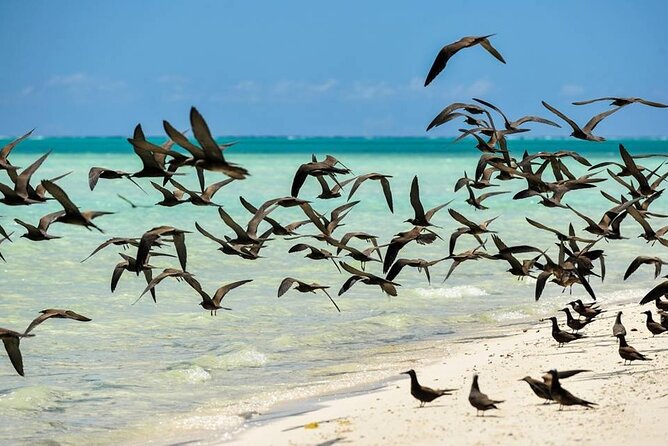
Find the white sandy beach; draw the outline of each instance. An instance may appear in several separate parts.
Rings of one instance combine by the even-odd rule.
[[[339,398],[320,398],[314,411],[278,417],[269,413],[250,423],[247,430],[227,444],[321,445],[338,443],[395,445],[416,444],[467,444],[474,445],[511,444],[570,445],[604,444],[609,445],[664,444],[668,433],[668,380],[666,376],[668,334],[653,338],[645,328],[643,311],[655,306],[640,307],[635,303],[606,307],[607,313],[582,331],[589,337],[559,348],[551,336],[549,321],[533,326],[508,326],[504,337],[453,342],[444,351],[442,360],[431,365],[397,364],[396,373],[415,367],[421,384],[441,388],[460,388],[451,396],[444,396],[422,408],[410,394],[410,381],[406,374],[383,384],[381,389]],[[562,381],[563,386],[577,396],[598,403],[595,410],[573,405],[559,412],[557,404],[544,405],[525,382],[517,381],[527,375],[537,378],[550,368],[592,370]],[[653,359],[625,367],[617,351],[617,340],[610,334],[614,316],[621,308],[629,344]],[[488,411],[485,417],[478,417],[467,399],[473,373],[480,374],[480,389],[492,398],[505,400],[498,411]],[[560,311],[558,316],[561,325],[565,319]]]

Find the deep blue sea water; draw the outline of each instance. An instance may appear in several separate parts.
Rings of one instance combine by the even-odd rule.
[[[338,314],[325,296],[290,292],[278,299],[275,292],[286,275],[331,286],[334,296],[345,279],[329,262],[312,261],[286,251],[295,241],[273,240],[262,253],[264,258],[250,262],[221,254],[214,243],[195,232],[195,221],[217,236],[232,235],[213,207],[192,206],[132,208],[117,197],[119,193],[142,205],[151,205],[161,198],[146,179],[139,180],[146,194],[126,180],[100,180],[95,191],[88,190],[87,177],[91,165],[133,171],[141,166],[124,137],[102,138],[32,138],[17,147],[9,159],[23,168],[47,150],[54,150],[32,181],[74,171],[59,182],[80,208],[116,212],[96,220],[104,234],[56,223],[49,231],[63,238],[35,244],[19,237],[23,229],[12,221],[17,217],[35,224],[40,216],[59,209],[56,202],[25,207],[0,206],[0,225],[14,233],[13,242],[0,245],[7,262],[0,264],[0,327],[22,330],[42,308],[69,308],[94,319],[88,323],[52,320],[34,330],[37,336],[22,341],[26,378],[16,375],[6,357],[0,358],[0,444],[34,444],[50,440],[59,444],[135,444],[150,438],[158,445],[189,431],[208,432],[207,441],[216,441],[241,428],[249,414],[265,411],[278,402],[342,389],[385,377],[399,363],[438,356],[439,352],[423,348],[426,342],[440,342],[477,328],[542,317],[561,307],[570,296],[555,285],[548,285],[540,302],[534,302],[532,279],[520,281],[505,272],[508,266],[501,262],[479,261],[462,264],[447,282],[441,283],[450,265],[449,260],[432,267],[432,285],[414,269],[405,269],[397,279],[402,285],[396,298],[387,298],[378,288],[358,284],[337,300],[342,312]],[[446,139],[398,138],[241,138],[225,152],[227,159],[248,168],[252,176],[224,187],[214,199],[243,224],[250,216],[239,204],[240,195],[257,205],[270,198],[289,195],[294,171],[312,155],[334,154],[356,174],[376,172],[390,174],[396,211],[390,214],[377,182],[363,183],[354,198],[360,200],[336,234],[357,230],[375,233],[383,244],[410,226],[402,221],[412,216],[408,198],[412,176],[419,175],[422,201],[427,209],[453,199],[451,206],[475,221],[500,216],[492,225],[507,244],[534,243],[556,256],[553,236],[525,224],[525,215],[566,232],[569,221],[581,230],[583,222],[568,210],[540,207],[535,199],[511,200],[512,195],[523,187],[522,181],[500,182],[498,189],[513,192],[486,200],[489,210],[478,212],[465,203],[466,189],[453,193],[454,182],[466,171],[472,177],[479,154],[468,141],[455,144]],[[166,280],[158,287],[158,304],[146,298],[133,305],[145,285],[143,278],[126,273],[113,295],[108,287],[114,265],[121,260],[118,247],[108,248],[84,263],[79,263],[100,243],[112,236],[138,237],[149,228],[165,224],[193,231],[186,236],[189,269],[210,293],[224,283],[248,278],[254,281],[230,293],[223,301],[234,310],[212,317],[198,306],[199,298],[186,284]],[[622,231],[630,239],[602,245],[606,250],[606,282],[591,280],[601,302],[625,299],[653,287],[652,272],[642,269],[625,283],[621,275],[635,255],[662,252],[638,239],[639,226],[627,218]],[[571,140],[514,140],[509,143],[513,154],[559,149],[577,150],[593,163],[618,159],[618,140],[598,144]],[[433,259],[446,256],[448,235],[459,226],[443,209],[433,220],[443,240],[427,246],[408,245],[400,256]],[[610,206],[596,188],[569,194],[564,201],[598,219]],[[347,198],[319,201],[317,183],[310,178],[299,195],[323,213],[345,202]],[[633,153],[668,153],[668,141],[640,139],[620,141]],[[277,210],[272,216],[284,223],[304,218],[298,208]],[[179,264],[172,258],[152,258],[157,270]],[[615,196],[623,190],[610,179],[599,186]],[[476,246],[475,240],[461,237],[457,252]],[[663,158],[642,159],[638,162],[652,169],[663,162]],[[179,180],[195,189],[196,180],[192,172]],[[585,168],[570,160],[569,167],[576,174],[585,174]],[[659,199],[654,205],[656,212],[668,213],[668,207]],[[222,180],[222,175],[207,173],[207,182]],[[574,287],[573,296],[584,297],[584,290]],[[379,265],[367,265],[370,271],[379,273]]]

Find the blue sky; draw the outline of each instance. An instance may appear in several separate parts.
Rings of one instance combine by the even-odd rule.
[[[498,105],[513,118],[529,113],[554,118],[539,102],[545,100],[582,123],[605,108],[605,104],[577,107],[569,105],[570,101],[610,95],[638,96],[668,103],[668,33],[665,26],[668,2],[590,1],[445,1],[402,2],[341,0],[336,2],[300,1],[35,1],[1,0],[0,9],[3,24],[0,28],[0,135],[16,135],[35,126],[41,135],[130,135],[135,124],[141,122],[149,134],[160,135],[162,118],[185,128],[191,104],[199,108],[217,135],[425,135],[426,124],[448,103],[480,97]],[[667,136],[668,110],[631,106],[603,121],[597,130],[605,136]],[[501,65],[480,47],[460,51],[449,63],[445,71],[426,89],[421,84],[439,48],[463,36],[497,33],[491,40],[508,62]],[[535,135],[567,135],[570,131],[535,126]],[[456,134],[456,124],[430,131],[434,137]]]

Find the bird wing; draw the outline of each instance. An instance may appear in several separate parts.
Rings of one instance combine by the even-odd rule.
[[[397,261],[393,263],[387,274],[385,279],[391,281],[400,273],[403,268],[403,267],[407,265],[407,259],[398,259]]]
[[[664,281],[655,287],[651,290],[643,297],[639,303],[642,305],[653,301],[665,295],[668,291],[668,281]]]
[[[19,375],[24,376],[23,363],[21,353],[19,347],[20,341],[18,337],[7,337],[2,339],[6,350],[10,360],[15,369]]]
[[[448,211],[452,218],[458,222],[472,229],[477,227],[479,225],[477,225],[453,209],[448,209]]]
[[[32,133],[35,129],[30,130],[30,131],[18,138],[5,145],[0,151],[0,159],[6,160],[13,148],[24,140],[28,138]]]
[[[195,222],[195,226],[198,231],[203,235],[208,238],[218,243],[222,246],[229,246],[229,245],[226,241],[219,238],[213,235],[200,226],[197,222]]]
[[[42,180],[41,184],[42,184],[47,191],[58,201],[65,210],[66,214],[80,214],[78,207],[73,203],[63,189],[56,184],[48,180]]]
[[[613,101],[617,99],[618,98],[610,97],[604,97],[602,98],[598,98],[589,100],[572,102],[573,105],[585,105],[600,101]]]
[[[417,174],[412,181],[410,193],[410,203],[414,211],[415,215],[415,219],[423,221],[426,219],[423,206],[420,200],[419,184]]]
[[[309,167],[308,164],[302,164],[297,170],[293,179],[291,187],[291,197],[297,197],[301,188],[305,181],[308,174]]]
[[[24,335],[26,335],[31,331],[38,325],[50,318],[56,316],[56,314],[52,313],[42,313],[36,318],[31,322],[24,332]]]
[[[338,296],[340,296],[347,291],[358,281],[363,279],[363,277],[356,275],[354,275],[350,277],[344,283],[338,293]],[[343,266],[343,262],[341,262],[342,264]]]
[[[280,297],[288,291],[294,283],[299,282],[299,281],[295,279],[290,277],[285,277],[282,281],[279,286],[277,294],[277,297]]]
[[[541,101],[543,106],[545,107],[553,113],[558,116],[570,125],[574,131],[579,132],[583,131],[582,130],[573,120],[569,118],[561,112],[544,101]]]
[[[185,232],[178,232],[173,235],[173,241],[177,254],[179,261],[183,271],[186,271],[187,255],[187,250],[185,242]]]
[[[221,150],[213,138],[209,128],[203,117],[195,107],[191,107],[190,114],[190,120],[193,133],[195,137],[202,147],[205,157],[208,159],[220,161],[225,161]]]
[[[45,232],[47,231],[50,225],[54,221],[59,217],[65,214],[64,210],[51,213],[47,214],[40,218],[38,225],[38,229],[39,229]]]
[[[445,67],[449,59],[461,49],[467,46],[466,42],[459,41],[446,45],[439,51],[429,71],[425,80],[424,87],[428,86],[433,80]]]
[[[393,212],[393,201],[390,183],[387,177],[384,176],[380,178],[381,185],[386,201],[391,212],[392,214]]]
[[[333,304],[339,313],[341,311],[339,307],[328,292],[327,292],[325,288],[320,288],[320,289],[330,300]]]
[[[203,191],[202,196],[208,198],[210,201],[216,193],[223,187],[236,180],[233,178],[228,178],[228,179],[214,183],[210,185]]]
[[[194,158],[198,159],[202,159],[207,158],[203,150],[190,142],[183,134],[171,125],[168,121],[164,120],[163,123],[163,127],[169,138],[176,143],[176,144],[190,152]],[[192,119],[192,109],[191,111],[191,121]]]
[[[217,289],[212,300],[215,305],[219,306],[222,300],[228,292],[236,288],[245,284],[253,281],[253,279],[247,279],[243,280],[234,282],[224,285]]]
[[[492,46],[488,39],[484,38],[486,39],[484,39],[480,41],[480,45],[499,61],[505,64],[506,63],[504,59],[500,53]]]
[[[242,239],[247,238],[247,234],[239,224],[235,222],[231,216],[225,211],[221,208],[218,208],[218,212],[221,218],[225,223],[229,227],[233,230],[238,238]]]
[[[30,180],[35,171],[39,168],[46,158],[50,155],[51,151],[49,151],[39,158],[29,166],[23,170],[16,180],[15,185],[15,190],[17,194],[23,197],[28,197],[28,188]]]
[[[118,263],[115,267],[112,273],[110,288],[112,293],[114,292],[121,277],[126,268],[130,264],[126,261]]]
[[[618,107],[613,109],[612,109],[594,116],[587,123],[582,130],[586,133],[591,133],[600,122],[602,120],[608,116],[620,110],[623,107]]]

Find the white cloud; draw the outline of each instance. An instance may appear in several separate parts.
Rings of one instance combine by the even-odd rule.
[[[46,83],[47,86],[75,86],[85,84],[90,82],[90,77],[84,73],[79,72],[67,75],[57,75],[50,78]]]
[[[561,88],[561,94],[565,96],[574,96],[581,95],[585,90],[583,86],[582,85],[574,84],[564,84]]]
[[[354,83],[345,96],[346,98],[356,100],[376,100],[389,97],[395,94],[397,89],[384,81],[376,82],[363,82],[359,81]]]
[[[31,85],[23,88],[20,92],[21,95],[23,96],[27,96],[31,94],[35,91],[35,87]]]

